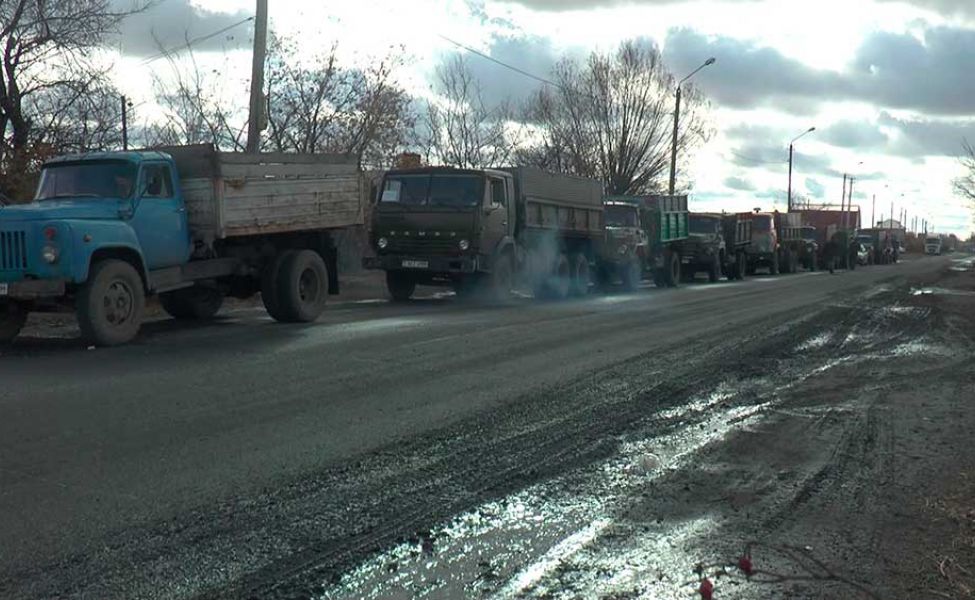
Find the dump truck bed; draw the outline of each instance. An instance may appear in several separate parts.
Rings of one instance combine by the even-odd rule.
[[[519,203],[519,213],[523,219],[524,228],[530,230],[549,230],[563,235],[592,238],[603,236],[603,207],[602,186],[600,182],[592,179],[548,172],[532,167],[519,167],[506,170],[514,177],[516,199]]]
[[[364,223],[367,188],[354,157],[344,155],[264,153],[252,154],[219,152],[209,145],[163,148],[173,158],[178,169],[190,227],[194,240],[210,244],[215,240],[236,237],[314,230],[339,229]]]

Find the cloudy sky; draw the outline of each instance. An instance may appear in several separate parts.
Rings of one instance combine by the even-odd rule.
[[[692,209],[784,208],[789,141],[813,125],[818,130],[797,142],[793,188],[819,203],[839,203],[844,172],[856,175],[855,200],[869,220],[876,195],[876,219],[902,209],[929,220],[938,231],[966,234],[973,230],[971,212],[950,192],[964,138],[975,142],[975,0],[525,0],[502,2],[487,0],[363,0],[336,2],[270,0],[271,29],[299,40],[309,54],[324,51],[336,42],[344,60],[351,64],[405,51],[410,65],[402,74],[403,83],[417,94],[429,93],[429,78],[436,65],[460,50],[444,38],[454,39],[543,78],[561,56],[614,48],[624,38],[643,38],[660,46],[669,67],[682,77],[713,55],[718,61],[693,79],[712,100],[717,137],[698,153],[685,178],[693,183]],[[223,33],[194,44],[197,59],[233,93],[243,89],[249,69],[250,22],[233,27],[254,13],[254,0],[160,0],[154,9],[125,23],[119,43],[118,85],[140,102],[148,101],[152,71],[166,76],[166,60],[155,60],[160,44],[168,48],[230,27]],[[473,55],[469,59],[490,95],[520,98],[539,85],[535,81]]]

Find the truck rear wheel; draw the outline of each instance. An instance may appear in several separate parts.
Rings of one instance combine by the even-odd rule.
[[[571,287],[571,268],[569,260],[566,254],[562,253],[557,258],[553,269],[549,278],[548,288],[552,298],[560,300],[568,297]]]
[[[386,271],[386,279],[387,289],[391,297],[394,302],[404,302],[409,301],[415,291],[416,286],[416,282],[413,278],[406,274],[398,271]]]
[[[571,282],[570,289],[571,295],[579,297],[588,295],[591,282],[591,278],[588,258],[583,253],[579,253],[572,256]]]
[[[0,304],[0,343],[8,343],[17,337],[25,324],[28,316],[28,312],[22,304],[12,301],[5,301]]]
[[[76,301],[76,308],[78,323],[84,339],[99,346],[114,346],[129,342],[138,334],[144,313],[145,297],[142,279],[134,267],[125,261],[113,259],[108,259],[95,264],[92,268],[87,281],[81,288]]]
[[[669,287],[677,287],[681,279],[681,263],[679,254],[673,250],[668,250],[665,256],[665,263],[664,274],[665,284]]]
[[[165,311],[174,318],[179,319],[204,320],[213,318],[218,312],[222,305],[224,297],[220,291],[212,288],[196,286],[159,294],[160,303]]]
[[[295,251],[286,251],[276,255],[266,264],[261,277],[261,293],[262,301],[268,314],[276,321],[286,321],[286,317],[281,308],[279,298],[280,292],[278,283],[282,265]]]
[[[305,249],[288,253],[281,264],[277,279],[278,287],[277,303],[285,322],[311,322],[317,319],[324,310],[328,292],[328,273],[323,259],[317,252]]]

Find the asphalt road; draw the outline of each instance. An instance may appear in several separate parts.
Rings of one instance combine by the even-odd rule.
[[[207,326],[186,327],[169,321],[152,324],[136,344],[121,348],[89,350],[72,341],[27,338],[0,358],[0,590],[10,597],[31,596],[24,582],[55,565],[97,553],[124,531],[164,522],[177,523],[184,513],[288,485],[301,477],[348,462],[378,448],[451,425],[535,391],[548,389],[661,347],[720,331],[731,324],[753,323],[759,329],[773,314],[809,310],[839,295],[868,287],[886,279],[943,267],[947,258],[916,258],[897,265],[838,272],[752,278],[744,282],[690,285],[676,290],[645,289],[633,294],[600,296],[564,303],[534,303],[527,300],[496,308],[466,305],[453,298],[420,300],[404,306],[372,301],[332,307],[317,324],[277,325],[256,309],[234,312]],[[69,596],[72,582],[63,582]]]

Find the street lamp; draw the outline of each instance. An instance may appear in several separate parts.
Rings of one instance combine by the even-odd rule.
[[[669,186],[669,194],[673,196],[675,192],[676,176],[676,163],[677,155],[678,135],[679,117],[682,92],[682,85],[688,80],[704,68],[714,64],[717,58],[711,57],[700,66],[688,75],[679,81],[676,91],[672,144],[671,163]]]
[[[794,143],[804,136],[816,130],[815,126],[810,128],[792,140],[789,146],[789,167],[788,182],[787,205],[787,212],[792,212],[792,179],[793,163]]]

